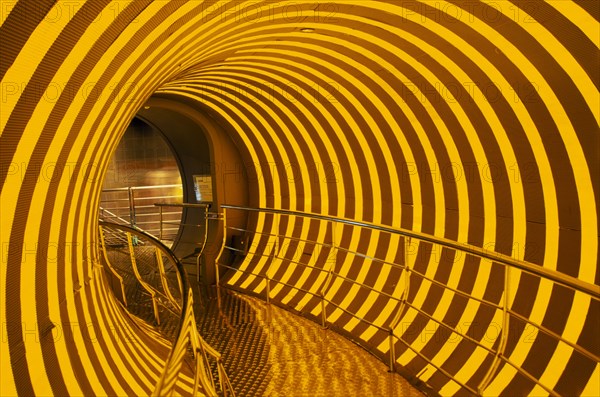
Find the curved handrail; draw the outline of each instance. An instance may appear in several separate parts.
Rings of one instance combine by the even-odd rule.
[[[238,210],[290,215],[341,223],[361,227],[366,227],[371,229],[414,238],[424,241],[440,245],[513,267],[553,281],[581,292],[600,298],[600,286],[595,285],[557,271],[547,269],[526,261],[517,260],[507,255],[502,254],[469,244],[457,242],[449,239],[438,237],[424,233],[411,230],[379,225],[372,223],[306,212],[267,208],[258,208],[230,205],[221,205],[222,208]]]
[[[102,253],[107,267],[112,275],[119,281],[120,289],[121,296],[123,301],[122,303],[127,307],[127,302],[124,283],[123,278],[110,263],[108,256],[104,248],[106,244],[105,245],[105,240],[104,231],[100,225],[100,241],[102,249]]]
[[[182,303],[181,307],[184,308],[188,306],[188,295],[183,291],[187,291],[190,288],[186,273],[183,265],[171,250],[163,243],[158,239],[152,235],[134,226],[123,225],[105,221],[99,221],[99,225],[103,227],[109,227],[123,230],[134,235],[150,240],[161,252],[163,254],[175,264],[181,283],[181,291]],[[175,336],[176,340],[179,338],[183,324],[185,320],[184,315],[184,311],[183,309],[181,314],[178,328]]]
[[[550,394],[556,397],[556,392],[527,371],[521,368],[504,355],[508,339],[510,318],[516,317],[532,325],[549,336],[566,344],[590,360],[600,362],[600,357],[574,342],[566,339],[543,326],[521,316],[510,309],[510,300],[508,292],[510,288],[510,268],[519,270],[553,282],[574,291],[583,293],[596,300],[600,300],[600,286],[595,285],[557,271],[546,269],[538,265],[479,247],[406,229],[396,228],[359,221],[306,212],[267,208],[256,208],[232,205],[221,205],[224,219],[227,210],[240,210],[294,216],[367,228],[403,236],[406,245],[404,265],[399,266],[406,275],[406,288],[396,308],[396,314],[388,328],[374,324],[339,306],[326,298],[323,290],[327,288],[327,279],[320,290],[322,326],[325,327],[327,322],[326,303],[332,304],[357,319],[389,333],[389,357],[390,371],[394,372],[395,358],[394,340],[401,342],[410,350],[461,386],[475,394],[481,395],[495,376],[502,361],[508,364]],[[499,338],[499,346],[495,349],[491,349],[440,321],[408,302],[407,296],[411,275],[427,278],[410,267],[407,256],[410,240],[414,239],[438,245],[504,265],[504,296],[502,305],[492,305],[498,310],[502,310],[502,326]],[[428,317],[440,325],[485,349],[494,356],[492,362],[476,389],[460,381],[442,368],[432,362],[419,351],[414,348],[400,336],[395,334],[395,327],[407,306]],[[264,275],[245,270],[242,271],[265,279],[267,288],[267,305],[269,302],[270,286],[271,280],[308,293],[315,294],[279,280],[272,280],[268,275],[269,267]],[[328,244],[320,243],[336,250],[345,249],[334,243]],[[219,256],[214,265],[241,271],[238,269],[218,263]],[[275,237],[282,235],[255,231],[259,234]],[[261,256],[267,256],[272,254],[256,253]],[[311,240],[297,239],[299,241],[307,241],[316,242]],[[239,231],[249,231],[241,229],[232,228]],[[344,281],[350,279],[340,276]],[[469,299],[480,300],[470,296]],[[384,291],[376,291],[382,295]],[[442,287],[451,289],[447,285]]]
[[[193,347],[196,364],[193,394],[194,396],[201,385],[203,390],[211,396],[217,396],[214,379],[207,366],[207,355],[216,360],[221,390],[225,396],[235,397],[235,393],[225,371],[220,353],[208,344],[197,331],[193,307],[193,294],[183,265],[175,255],[167,246],[154,236],[134,226],[123,225],[104,221],[99,221],[100,228],[110,228],[122,230],[128,234],[128,241],[130,250],[132,249],[131,240],[132,235],[149,240],[159,252],[156,253],[159,266],[162,261],[160,254],[164,255],[175,264],[178,274],[180,292],[182,299],[182,305],[177,308],[181,311],[174,343],[167,359],[165,367],[154,390],[153,395],[161,395],[166,389],[170,395],[174,387],[188,344]],[[165,294],[172,298],[164,281],[161,279]]]
[[[164,224],[163,217],[163,207],[188,208],[204,208],[204,225],[192,225],[197,227],[199,226],[203,226],[203,231],[202,242],[199,251],[194,253],[193,255],[196,255],[196,264],[199,271],[200,267],[200,259],[205,249],[208,237],[208,225],[209,215],[208,210],[212,205],[209,203],[155,203],[154,206],[159,207],[160,227],[159,234],[162,239],[163,225]],[[193,226],[182,222],[179,222],[179,226]]]
[[[113,188],[103,189],[102,192],[109,192],[128,191],[129,189],[138,190],[158,189],[159,188],[182,188],[182,184],[165,184],[163,185],[159,185],[137,186],[127,187]]]

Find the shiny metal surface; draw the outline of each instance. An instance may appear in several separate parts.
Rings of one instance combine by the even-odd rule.
[[[123,293],[122,301],[129,312],[153,327],[146,330],[155,335],[156,341],[168,346],[168,340],[172,342],[170,351],[151,396],[169,396],[176,395],[221,397],[236,397],[223,365],[221,354],[206,342],[198,332],[194,309],[193,292],[188,283],[186,273],[183,266],[168,247],[148,233],[133,227],[105,222],[100,222],[100,232],[106,268],[118,278],[119,286],[118,291]],[[114,236],[124,234],[127,242],[127,249],[123,244],[123,238],[116,239],[117,244],[105,245],[107,233],[114,242]],[[169,263],[168,272],[164,262]],[[143,296],[150,296],[151,302]],[[211,370],[212,364],[217,372]],[[114,291],[116,285],[111,283]],[[127,301],[134,303],[128,306]]]
[[[221,205],[222,208],[227,209],[238,210],[303,217],[371,229],[412,238],[422,241],[440,245],[455,250],[486,259],[527,272],[533,275],[548,279],[555,283],[575,291],[579,291],[587,294],[595,298],[600,298],[600,287],[583,281],[576,278],[554,270],[550,270],[528,262],[523,260],[518,260],[503,254],[469,244],[457,242],[452,240],[412,230],[396,228],[348,219],[317,214],[307,212],[286,210],[269,208],[257,208],[229,205]]]
[[[99,207],[99,218],[104,221],[134,226],[143,230],[158,238],[169,245],[176,237],[181,222],[182,208],[175,207],[164,210],[160,207],[156,207],[154,203],[167,201],[174,202],[183,200],[183,186],[179,183],[175,184],[140,186],[133,186],[105,189],[101,191],[101,201]]]
[[[301,397],[376,397],[422,396],[423,394],[397,373],[388,373],[386,364],[346,338],[309,320],[255,298],[226,290],[222,295],[220,311],[214,297],[204,297],[203,302],[197,306],[200,331],[208,343],[223,353],[225,368],[231,379],[234,388],[238,396]]]
[[[340,311],[379,332],[389,332],[390,347],[388,351],[390,368],[394,368],[397,359],[395,348],[397,341],[414,356],[473,395],[484,395],[488,387],[499,373],[504,362],[525,379],[549,395],[558,396],[552,385],[540,381],[532,371],[528,371],[512,358],[507,350],[507,341],[519,333],[518,328],[510,325],[522,323],[535,330],[536,335],[542,335],[570,348],[594,365],[600,361],[596,350],[575,341],[538,321],[522,315],[511,300],[511,279],[517,274],[534,277],[577,294],[582,293],[592,302],[597,303],[600,296],[600,287],[552,269],[541,267],[535,264],[480,247],[462,243],[415,231],[313,213],[267,208],[255,208],[230,205],[222,205],[223,212],[230,210],[253,212],[269,218],[276,227],[267,233],[228,227],[224,216],[224,227],[231,232],[252,234],[270,249],[248,250],[251,259],[242,261],[239,269],[218,262],[219,267],[244,274],[243,283],[257,282],[265,287],[255,287],[252,292],[265,297],[266,301],[275,301],[287,306],[288,296],[274,299],[270,291],[274,284],[293,289],[301,296],[308,296],[320,300],[322,324],[330,323],[328,307]],[[452,250],[462,255],[486,260],[487,266],[503,266],[502,291],[503,299],[494,301],[463,293],[449,285],[431,278],[417,266],[416,255],[414,261],[409,261],[409,252],[418,252],[418,246],[423,243]],[[491,359],[486,371],[475,386],[461,380],[443,365],[436,363],[431,353],[414,347],[410,336],[402,336],[407,329],[399,323],[408,317],[407,324],[414,322],[414,315],[422,317],[439,327],[484,351]],[[481,338],[475,338],[432,314],[409,296],[407,292],[415,282],[415,277],[491,308],[500,319],[487,328],[499,326],[498,342],[491,345]],[[401,236],[405,245],[403,261],[388,262],[385,258],[370,255],[364,249],[360,251],[341,244],[288,236],[277,232],[282,217],[320,221],[321,231],[333,223],[355,228],[353,233],[361,233],[363,229]],[[345,264],[337,259],[337,252],[391,268],[395,268],[407,273],[404,298],[396,297],[363,282],[368,273],[367,266],[355,269],[354,276],[348,277],[348,272],[340,271]],[[375,293],[389,301],[395,301],[397,315],[390,324],[375,323],[348,306],[349,300],[339,297],[344,283],[352,285],[361,291],[362,296],[353,295],[352,300],[366,299],[368,295]],[[328,257],[335,257],[334,266],[329,268],[309,257],[303,260],[289,247],[298,242],[320,247],[329,252]],[[315,291],[296,284],[293,273],[299,267],[314,274],[327,273]],[[273,268],[281,270],[280,264],[286,264],[288,269],[278,277],[273,277]],[[371,319],[380,314],[379,309],[362,307],[363,313],[372,310]],[[332,274],[338,282],[337,289],[331,289]],[[232,283],[230,287],[245,290],[243,284]],[[472,366],[475,371],[481,369],[482,363]],[[236,252],[235,247],[225,246],[228,251]],[[288,245],[281,255],[280,245]],[[454,350],[453,342],[448,341],[450,350]],[[264,260],[267,266],[256,266]],[[253,247],[260,247],[259,243],[253,242]],[[411,245],[411,238],[417,242]],[[349,261],[344,266],[352,266]]]
[[[394,397],[423,395],[398,373],[389,373],[386,364],[346,338],[307,319],[253,297],[226,290],[222,291],[220,308],[214,290],[196,292],[194,303],[198,328],[205,341],[221,353],[225,371],[237,396],[336,397],[369,396]],[[141,240],[134,246],[123,243],[108,250],[107,257],[124,280],[124,288],[130,312],[152,325],[167,339],[173,341],[177,332],[178,317],[161,307],[160,324],[155,321],[156,310],[146,288],[141,288],[140,279],[153,288],[160,288],[160,279],[153,247],[143,244]],[[138,274],[131,270],[131,252],[127,251],[126,246],[135,251]],[[213,378],[220,378],[216,362],[210,362]],[[168,273],[172,278],[174,269],[170,268]]]

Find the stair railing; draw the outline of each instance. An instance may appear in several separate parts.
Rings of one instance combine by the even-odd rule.
[[[179,316],[179,321],[173,346],[166,360],[164,369],[153,392],[152,396],[172,396],[175,392],[182,368],[191,347],[194,364],[194,386],[191,396],[201,395],[235,397],[235,392],[225,370],[221,354],[209,345],[198,332],[193,307],[193,292],[190,286],[183,266],[171,250],[157,238],[135,227],[108,222],[100,221],[100,238],[106,266],[110,272],[120,277],[122,294],[125,295],[122,278],[110,262],[108,252],[112,248],[106,245],[106,234],[125,234],[125,239],[122,235],[114,241],[127,241],[127,249],[133,273],[136,279],[147,293],[151,295],[156,324],[160,325],[159,306],[164,307],[171,311],[175,311]],[[153,246],[162,292],[143,279],[138,267],[135,251],[137,244]],[[164,258],[175,266],[177,278],[176,286],[181,297],[181,303],[173,296],[164,265]],[[218,389],[210,369],[209,358],[216,361],[218,376]],[[169,307],[165,306],[167,302]]]

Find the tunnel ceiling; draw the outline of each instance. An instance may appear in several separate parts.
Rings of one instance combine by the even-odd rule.
[[[599,124],[599,1],[330,1],[94,1],[84,2],[2,2],[0,75],[2,79],[0,155],[2,268],[1,298],[2,316],[2,395],[123,391],[124,371],[109,358],[122,351],[118,335],[84,348],[85,327],[74,330],[68,337],[47,339],[49,324],[96,322],[103,330],[122,320],[95,269],[98,260],[96,228],[99,192],[110,157],[132,117],[153,94],[193,103],[223,124],[246,157],[257,206],[306,211],[400,227],[473,244],[598,285]],[[578,300],[577,315],[563,314],[553,328],[575,341],[590,330],[591,302]],[[542,320],[553,309],[549,303],[558,297],[550,287],[537,302],[525,280],[516,281],[527,313]],[[148,369],[131,390],[142,395],[157,374]],[[91,368],[103,368],[103,375],[82,380]],[[473,280],[485,284],[490,274],[473,274]],[[22,336],[29,332],[41,336],[43,344]],[[553,377],[551,383],[560,382],[561,369]],[[572,306],[575,297],[560,294]],[[131,362],[123,367],[134,372]]]

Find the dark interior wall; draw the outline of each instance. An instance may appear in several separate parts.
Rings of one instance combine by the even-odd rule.
[[[136,117],[132,121],[125,132],[110,161],[103,184],[104,189],[138,186],[177,184],[181,183],[180,171],[172,149],[158,130]]]
[[[213,196],[210,205],[209,212],[218,213],[222,211],[220,205],[229,204],[245,206],[249,204],[249,192],[248,179],[239,150],[221,125],[201,110],[179,101],[159,96],[151,98],[139,112],[138,116],[161,132],[175,154],[181,173],[185,203],[198,203],[194,189],[194,175],[211,175]],[[184,208],[182,219],[183,226],[173,248],[180,257],[191,255],[198,247],[197,243],[203,240],[203,229],[195,226],[204,223],[204,208]],[[207,243],[203,253],[205,278],[208,283],[214,282],[214,262],[220,248],[223,236],[223,221],[208,219]],[[245,213],[228,218],[228,226],[239,228],[247,228]]]

